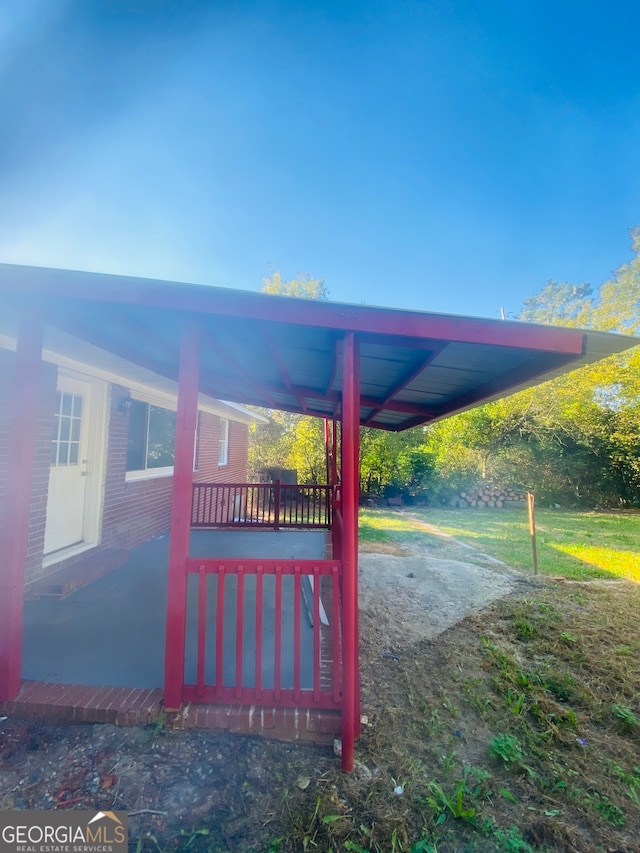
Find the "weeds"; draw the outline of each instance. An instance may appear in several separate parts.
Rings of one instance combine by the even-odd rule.
[[[611,710],[623,729],[630,730],[640,727],[640,720],[636,714],[628,707],[619,703],[613,703],[611,706]]]
[[[463,799],[465,794],[469,792],[465,780],[459,780],[453,792],[447,794],[443,787],[434,781],[429,783],[429,795],[427,799],[427,803],[434,813],[436,826],[443,822],[450,815],[457,819],[473,822],[476,814],[475,808],[464,806]]]
[[[489,745],[489,752],[492,758],[502,761],[506,765],[512,767],[519,766],[524,756],[522,748],[516,736],[504,733],[500,733],[494,737]]]
[[[517,827],[511,827],[507,829],[497,829],[494,834],[494,838],[497,848],[502,853],[535,853],[534,848],[523,839],[521,832]]]

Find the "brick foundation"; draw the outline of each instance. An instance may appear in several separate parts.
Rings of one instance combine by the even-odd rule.
[[[258,706],[187,704],[181,711],[162,713],[162,689],[92,687],[25,681],[17,698],[8,702],[0,702],[0,714],[36,719],[49,724],[74,723],[105,723],[123,726],[138,726],[155,725],[184,730],[225,730],[236,733],[261,736],[271,739],[308,742],[319,744],[331,744],[340,732],[340,711],[318,709],[263,708]]]

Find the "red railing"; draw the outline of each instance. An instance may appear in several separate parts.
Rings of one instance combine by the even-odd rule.
[[[341,665],[340,562],[332,560],[281,560],[189,558],[187,562],[189,607],[197,614],[194,628],[187,632],[183,701],[253,704],[305,708],[339,708],[341,700]]]
[[[222,527],[270,527],[276,530],[282,528],[299,528],[330,529],[332,517],[332,487],[324,484],[285,484],[277,481],[271,484],[193,483],[193,489],[191,525],[195,528]]]

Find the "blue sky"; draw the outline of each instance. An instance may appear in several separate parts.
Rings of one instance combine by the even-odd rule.
[[[175,0],[9,0],[0,9],[0,261],[130,274],[256,290],[275,268],[290,278],[303,271],[325,280],[335,300],[493,317],[503,308],[513,313],[549,279],[598,285],[631,256],[628,228],[640,224],[640,9],[635,2],[490,0],[291,2],[198,2]]]

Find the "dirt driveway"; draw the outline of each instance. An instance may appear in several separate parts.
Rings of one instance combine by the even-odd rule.
[[[116,809],[128,810],[132,850],[181,850],[242,851],[290,848],[270,845],[274,838],[284,838],[317,785],[342,786],[338,760],[329,749],[272,742],[229,734],[166,730],[161,726],[145,730],[93,725],[63,727],[5,718],[0,721],[0,810],[57,808]],[[384,665],[417,640],[435,635],[462,619],[466,614],[509,592],[518,581],[516,576],[503,565],[441,535],[412,536],[406,544],[401,541],[381,549],[363,548],[359,578],[360,591],[361,657],[363,672],[363,713],[367,712],[368,685],[381,678],[366,671]]]
[[[435,637],[473,612],[512,591],[522,578],[500,561],[450,537],[433,527],[404,513],[417,530],[424,529],[425,537],[414,537],[381,550],[379,545],[362,547],[359,562],[359,598],[362,623],[380,646],[388,646],[389,652],[400,650],[420,640]]]

